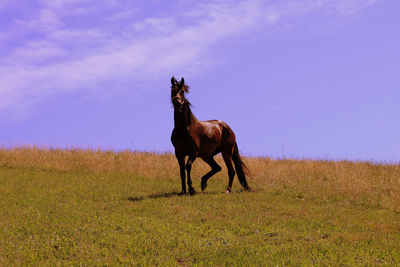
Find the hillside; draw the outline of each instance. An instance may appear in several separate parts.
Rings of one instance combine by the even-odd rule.
[[[256,192],[243,192],[235,178],[232,194],[224,194],[228,178],[225,165],[217,158],[224,170],[209,180],[206,192],[200,192],[200,178],[210,168],[199,159],[193,164],[192,175],[197,195],[180,197],[176,195],[180,188],[178,165],[174,156],[170,154],[100,151],[76,149],[67,150],[27,147],[0,150],[0,265],[31,264],[82,264],[99,265],[132,264],[153,265],[157,264],[178,265],[204,264],[209,265],[231,265],[258,264],[262,265],[359,264],[400,264],[400,165],[374,164],[366,162],[298,160],[275,160],[267,158],[243,158],[253,174],[248,181]]]

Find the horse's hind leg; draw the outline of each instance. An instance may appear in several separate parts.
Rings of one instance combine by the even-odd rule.
[[[190,155],[186,165],[187,177],[187,181],[189,189],[190,196],[195,194],[195,191],[193,187],[192,188],[192,183],[190,174],[191,170],[191,166],[193,163],[195,159],[195,157]]]
[[[209,178],[218,172],[222,169],[214,159],[211,155],[210,157],[205,157],[201,158],[213,169],[210,171],[202,177],[201,182],[201,188],[203,192],[205,190],[207,186],[207,182]]]
[[[226,190],[226,193],[230,193],[232,189],[233,180],[235,173],[235,171],[232,162],[232,154],[230,153],[222,152],[222,154],[223,158],[228,170],[229,180],[228,186]]]

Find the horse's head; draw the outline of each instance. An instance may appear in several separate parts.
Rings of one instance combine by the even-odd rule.
[[[189,86],[185,84],[184,78],[182,77],[180,82],[177,81],[174,76],[172,76],[171,81],[171,101],[175,109],[177,109],[182,112],[182,108],[184,104],[188,102],[186,98],[185,97],[185,93],[189,93]]]

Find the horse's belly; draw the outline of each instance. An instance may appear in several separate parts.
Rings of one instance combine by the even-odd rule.
[[[211,154],[218,149],[219,149],[220,143],[220,139],[216,138],[202,138],[200,141],[199,152],[199,156],[206,156]]]

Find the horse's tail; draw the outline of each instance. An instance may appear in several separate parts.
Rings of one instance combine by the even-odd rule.
[[[246,173],[247,175],[249,174],[249,170],[248,168],[242,160],[239,153],[238,147],[236,141],[235,144],[233,155],[232,158],[234,163],[237,175],[240,183],[244,189],[249,190],[250,190],[250,188],[247,182],[246,177]]]

